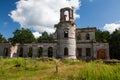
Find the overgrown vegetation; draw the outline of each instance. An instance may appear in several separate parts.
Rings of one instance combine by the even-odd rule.
[[[76,60],[58,60],[50,58],[51,59],[47,58],[32,59],[30,58],[28,59],[20,58],[6,59],[0,58],[0,80],[119,80],[120,78],[120,64],[106,64],[102,62],[104,61],[95,61],[87,62]]]

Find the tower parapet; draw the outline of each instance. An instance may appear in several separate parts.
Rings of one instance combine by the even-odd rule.
[[[64,8],[63,7],[60,11],[60,22],[69,21],[73,21],[74,20],[73,15],[73,9],[72,9],[68,7]]]

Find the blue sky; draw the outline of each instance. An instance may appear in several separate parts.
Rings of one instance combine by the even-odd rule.
[[[79,11],[77,12],[81,15],[80,19],[76,21],[78,26],[80,27],[93,26],[94,26],[100,29],[103,29],[103,27],[105,24],[118,22],[120,19],[120,0],[94,0],[91,2],[88,1],[90,0],[82,0],[82,4],[81,2],[82,5]]]
[[[14,22],[13,21],[8,15],[9,14],[11,10],[15,9],[15,2],[18,0],[2,0],[0,3],[0,33],[6,38],[12,37],[14,35],[12,34],[18,27],[19,29],[19,24]]]
[[[78,5],[80,6],[76,6],[76,8],[80,7],[75,13],[81,16],[79,17],[81,18],[77,18],[75,21],[77,25],[77,28],[81,28],[91,26],[89,27],[93,26],[91,27],[97,27],[99,29],[103,30],[107,30],[111,32],[116,28],[120,28],[120,0],[80,0],[82,1],[78,0],[82,3]],[[15,3],[20,0],[2,0],[0,3],[0,33],[6,38],[12,37],[13,35],[12,33],[17,29],[18,29],[22,26],[24,22],[20,21],[18,20],[22,18],[17,19],[15,18],[20,16],[22,15],[23,17],[22,13],[21,15],[16,15],[18,16],[11,14],[11,12],[15,10],[17,5],[19,5],[19,4],[15,4]],[[31,21],[30,20],[28,21],[26,20],[25,22],[30,24],[30,23],[34,26],[33,24],[37,25],[36,26],[36,28],[32,27],[27,27],[30,25],[26,24],[27,28],[30,28],[33,32],[37,32],[41,33],[43,31],[41,30],[37,30],[39,29],[38,27],[40,26],[37,26],[39,22]],[[41,23],[46,26],[48,25],[52,26],[52,25],[46,22],[46,24],[43,24],[44,22]],[[44,29],[50,31],[51,26],[50,28],[47,27]],[[43,5],[44,11],[46,8],[47,7]],[[24,11],[24,14],[30,14],[28,13]],[[13,15],[13,18],[11,18],[8,14],[12,16]],[[49,23],[53,23],[56,22],[53,20],[54,21]],[[28,17],[27,17],[27,19],[32,19]],[[19,3],[21,4],[25,5],[23,3]],[[40,24],[41,25],[40,28],[42,28],[42,25]],[[50,13],[49,13],[49,14],[53,15]],[[63,1],[65,0],[60,0]],[[32,18],[34,21],[33,17]],[[41,1],[43,0],[39,0]],[[40,15],[42,15],[41,13]],[[24,21],[24,19],[22,20]],[[50,22],[51,21],[52,21],[51,19]],[[23,9],[23,6],[22,7]]]

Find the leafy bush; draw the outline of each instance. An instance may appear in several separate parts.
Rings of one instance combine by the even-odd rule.
[[[15,67],[24,67],[26,63],[24,59],[18,58],[19,59],[15,60]]]
[[[25,59],[21,58],[14,58],[10,59],[7,59],[3,60],[4,65],[10,65],[16,67],[24,67],[26,64]]]

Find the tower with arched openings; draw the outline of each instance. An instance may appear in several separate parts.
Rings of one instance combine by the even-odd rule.
[[[57,57],[66,58],[72,59],[76,59],[76,41],[75,37],[76,33],[75,30],[76,32],[76,26],[74,22],[73,11],[73,9],[66,7],[67,8],[62,8],[60,11],[60,22],[59,23],[55,25],[56,29],[57,41]]]

